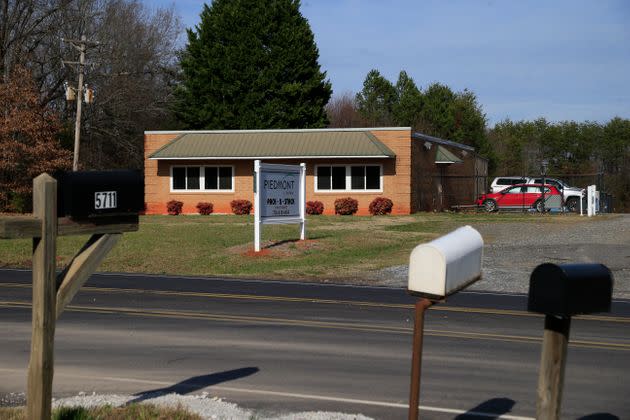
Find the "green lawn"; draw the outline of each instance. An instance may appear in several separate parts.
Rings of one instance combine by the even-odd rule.
[[[574,216],[545,216],[525,214],[479,214],[420,213],[408,216],[383,216],[369,217],[347,216],[312,216],[307,219],[307,241],[296,241],[300,232],[297,225],[279,225],[263,226],[262,249],[260,254],[253,254],[253,216],[214,215],[208,216],[141,216],[139,231],[125,234],[98,271],[246,277],[310,279],[339,278],[360,278],[364,273],[395,265],[406,264],[410,251],[418,244],[434,238],[459,226],[484,222],[555,223],[560,219],[570,219]],[[0,267],[31,267],[31,240],[0,240]],[[60,267],[67,263],[86,240],[85,236],[61,237],[58,241],[58,263]]]

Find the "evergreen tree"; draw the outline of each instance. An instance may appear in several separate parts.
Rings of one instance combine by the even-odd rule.
[[[370,126],[388,126],[393,125],[393,108],[396,101],[396,90],[392,84],[376,70],[374,69],[369,72],[364,81],[363,88],[356,96],[357,108],[360,114]]]
[[[333,91],[318,63],[319,54],[309,24],[299,11],[300,0],[214,0],[210,6],[204,5],[199,25],[193,30],[188,29],[188,43],[181,57],[182,81],[176,92],[177,102],[175,108],[177,117],[186,128],[197,129],[315,128],[326,126],[327,120],[324,108]]]
[[[418,121],[422,106],[423,101],[422,94],[411,77],[403,70],[399,73],[399,77],[395,87],[396,91],[396,100],[393,106],[393,118],[396,125],[414,127]]]
[[[425,134],[431,135],[442,138],[449,139],[454,130],[455,120],[453,110],[453,103],[455,100],[455,93],[448,86],[438,83],[432,83],[423,93],[423,106],[420,115],[420,121],[418,129]]]

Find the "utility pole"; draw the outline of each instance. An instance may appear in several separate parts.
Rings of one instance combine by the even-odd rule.
[[[71,43],[80,53],[79,62],[72,62],[64,61],[63,64],[78,64],[79,68],[78,75],[78,84],[76,93],[77,95],[77,102],[75,126],[74,150],[73,167],[73,172],[78,170],[79,151],[80,145],[80,136],[81,118],[83,94],[84,71],[85,63],[85,54],[88,47],[98,45],[98,42],[91,42],[87,41],[86,36],[82,35],[80,40],[64,39],[61,41]]]

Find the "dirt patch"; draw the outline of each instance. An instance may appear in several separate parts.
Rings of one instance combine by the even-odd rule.
[[[319,240],[290,240],[277,242],[269,241],[265,241],[261,242],[261,252],[255,252],[251,244],[247,244],[235,246],[228,249],[228,252],[232,254],[236,254],[252,258],[279,257],[277,256],[288,257],[300,255],[309,250],[321,249],[323,245]]]

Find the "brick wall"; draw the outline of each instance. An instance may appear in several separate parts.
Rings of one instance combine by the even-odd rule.
[[[394,202],[393,214],[408,214],[412,211],[411,192],[411,130],[374,130],[373,134],[396,154],[396,158],[386,159],[333,159],[271,160],[267,162],[291,164],[306,163],[306,199],[324,202],[325,214],[334,214],[334,202],[337,198],[352,197],[359,201],[359,215],[369,214],[368,208],[371,201],[376,197],[383,196],[390,198]],[[237,160],[207,161],[191,160],[163,161],[149,160],[148,156],[177,137],[177,134],[153,133],[145,135],[145,201],[147,214],[166,214],[166,203],[171,200],[178,200],[184,203],[183,213],[197,213],[196,204],[202,201],[213,202],[215,213],[231,213],[230,202],[234,199],[246,199],[253,202],[253,160]],[[351,191],[337,192],[315,192],[315,167],[319,164],[381,164],[383,168],[383,189],[381,193]],[[205,165],[234,165],[234,192],[170,192],[170,167],[180,165]]]

